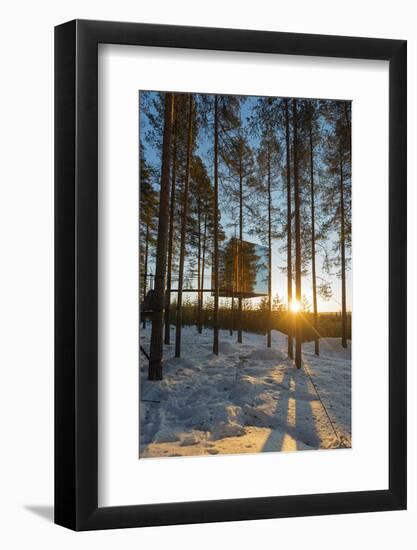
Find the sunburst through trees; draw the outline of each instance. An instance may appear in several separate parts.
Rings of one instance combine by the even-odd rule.
[[[351,102],[335,100],[160,92],[140,92],[140,139],[139,150],[140,186],[139,241],[141,330],[149,330],[149,380],[161,380],[164,375],[164,358],[174,356],[178,358],[187,357],[187,346],[183,346],[183,330],[193,328],[200,339],[205,333],[205,353],[222,354],[222,331],[241,347],[256,334],[266,349],[274,350],[274,333],[285,337],[285,354],[290,365],[302,370],[306,345],[312,342],[315,357],[321,356],[325,339],[338,339],[340,347],[346,349],[351,338]],[[207,339],[211,340],[211,349],[207,349]]]

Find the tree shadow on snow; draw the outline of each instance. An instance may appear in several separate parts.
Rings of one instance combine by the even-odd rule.
[[[307,375],[301,370],[297,370],[292,366],[288,365],[285,371],[282,382],[282,386],[283,390],[278,400],[275,416],[275,420],[273,428],[262,448],[262,452],[277,452],[287,450],[301,450],[306,448],[297,446],[297,442],[300,442],[309,448],[316,449],[320,448],[320,439],[317,430],[315,419],[313,415],[312,402],[318,399],[309,385]],[[291,436],[294,441],[290,441],[290,448],[285,449],[286,444],[288,446],[287,436]]]

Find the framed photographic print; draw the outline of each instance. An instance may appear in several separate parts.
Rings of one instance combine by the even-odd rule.
[[[56,338],[55,343],[55,523],[80,530],[394,510],[406,508],[406,41],[77,20],[55,27]]]

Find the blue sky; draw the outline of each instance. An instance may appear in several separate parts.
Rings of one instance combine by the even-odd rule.
[[[273,244],[272,257],[272,293],[274,297],[277,293],[282,301],[286,304],[286,295],[287,281],[285,272],[286,260],[286,254],[280,251],[284,241],[275,240]],[[330,276],[322,270],[323,254],[318,246],[316,252],[317,279],[323,278],[330,283],[332,291],[332,299],[325,301],[318,297],[318,311],[341,311],[341,281],[335,276]],[[160,169],[160,150],[147,140],[146,135],[149,128],[149,121],[146,115],[140,111],[139,115],[141,140],[145,151],[146,160],[158,170]],[[213,139],[203,131],[198,133],[196,153],[202,158],[211,179],[213,179],[213,165],[211,160],[213,153]],[[233,227],[228,227],[233,221],[230,213],[222,202],[222,185],[220,181],[220,202],[221,222],[227,237],[235,236]],[[241,113],[242,126],[247,126],[247,120],[259,97],[248,97],[242,106]],[[312,305],[312,287],[311,272],[302,279],[302,293],[307,299]],[[351,311],[351,271],[347,272],[347,309]],[[259,239],[249,232],[249,227],[244,223],[244,232],[243,239],[260,243]],[[278,191],[273,194],[273,200],[277,206],[284,205],[285,195]],[[257,148],[259,141],[256,136],[249,135],[249,142],[253,150]],[[211,268],[207,268],[205,275],[206,279],[206,285],[210,286]],[[140,92],[140,94],[146,94],[148,98],[155,96],[155,92]],[[278,181],[278,186],[282,188],[283,182]]]

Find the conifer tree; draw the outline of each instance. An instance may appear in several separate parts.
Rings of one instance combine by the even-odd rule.
[[[298,150],[299,146],[298,137],[298,124],[297,99],[292,99],[293,113],[293,166],[294,180],[295,232],[295,272],[296,300],[301,305],[301,235],[300,212],[301,195],[300,188],[298,168]],[[297,369],[301,368],[301,324],[299,314],[295,314],[295,332],[296,346],[295,361]]]
[[[164,128],[162,152],[160,195],[159,205],[158,228],[155,277],[155,289],[153,305],[152,324],[149,366],[148,376],[150,380],[162,380],[163,333],[163,316],[165,285],[167,241],[168,233],[169,205],[169,181],[171,149],[171,139],[173,116],[174,98],[174,94],[166,92],[165,97]]]
[[[149,276],[148,269],[150,253],[150,247],[154,247],[156,242],[157,214],[158,194],[154,187],[155,172],[146,160],[145,156],[144,147],[141,141],[140,148],[140,262],[141,284],[141,301],[145,300],[146,295],[148,291],[148,280]],[[146,328],[146,321],[144,317],[142,323],[144,328]]]
[[[244,130],[240,127],[235,134],[228,141],[223,144],[222,157],[226,170],[223,176],[223,188],[227,197],[226,202],[229,208],[233,208],[237,207],[238,215],[238,224],[237,259],[237,273],[236,282],[238,298],[237,325],[237,339],[238,343],[242,343],[242,317],[243,307],[242,284],[241,280],[245,262],[243,245],[244,235],[244,230],[247,225],[245,222],[245,212],[248,205],[247,203],[248,187],[251,187],[251,177],[255,170],[253,152],[248,143],[248,139]]]
[[[315,354],[319,356],[319,344],[318,321],[317,292],[316,263],[316,227],[315,212],[316,206],[314,172],[314,151],[313,136],[315,121],[315,109],[312,101],[308,101],[308,125],[310,164],[310,182],[311,222],[311,264],[313,300],[314,323],[315,337]]]
[[[287,313],[288,325],[287,329],[288,335],[288,356],[293,360],[293,327],[292,318],[290,314],[290,309],[292,301],[292,288],[293,284],[292,265],[292,199],[291,176],[290,141],[290,132],[288,99],[285,99],[285,136],[286,158],[286,170],[285,168],[286,180],[287,216],[286,220],[287,242]]]
[[[347,348],[347,311],[346,276],[350,262],[351,236],[351,139],[350,116],[350,103],[344,102],[327,101],[322,103],[322,111],[327,121],[327,130],[325,146],[325,172],[323,180],[322,200],[325,219],[325,231],[336,233],[338,238],[331,240],[329,249],[326,255],[324,267],[330,274],[334,269],[341,282],[341,306],[342,328],[341,343],[343,347]]]
[[[188,208],[190,172],[193,145],[192,141],[193,131],[193,94],[189,94],[188,104],[187,141],[187,150],[186,165],[182,196],[181,236],[180,245],[179,271],[178,276],[178,286],[176,310],[176,330],[175,353],[175,357],[180,357],[181,353],[182,308],[182,298],[185,255],[187,224]]]

